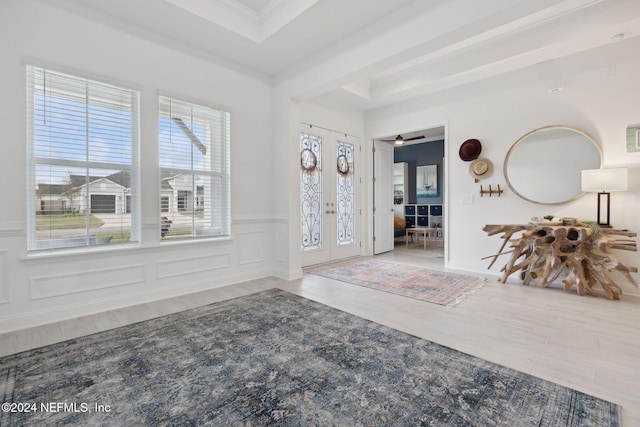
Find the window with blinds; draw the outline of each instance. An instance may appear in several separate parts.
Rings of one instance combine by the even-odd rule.
[[[28,249],[31,250],[138,242],[137,222],[138,202],[137,155],[139,143],[139,93],[133,90],[33,66],[27,66],[28,173]]]
[[[222,237],[230,235],[230,113],[223,111],[163,96],[159,97],[159,163],[161,175],[160,196],[159,203],[161,219],[161,236],[163,240],[208,237]]]

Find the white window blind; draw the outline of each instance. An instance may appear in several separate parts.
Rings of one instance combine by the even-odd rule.
[[[139,142],[139,92],[33,66],[27,66],[28,201],[28,250],[134,242],[138,240],[137,225],[138,200],[137,157]]]
[[[161,176],[160,212],[162,220],[161,233],[162,240],[207,237],[221,237],[230,235],[230,113],[208,107],[166,97],[159,96],[159,157]]]

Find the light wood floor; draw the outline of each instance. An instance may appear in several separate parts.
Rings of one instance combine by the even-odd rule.
[[[99,314],[27,330],[0,335],[0,356],[17,352],[202,305],[276,287],[385,325],[459,350],[614,402],[622,405],[624,426],[640,426],[640,298],[623,296],[622,300],[613,302],[606,299],[565,293],[559,289],[525,287],[516,282],[502,284],[490,276],[484,286],[453,309],[307,274],[303,279],[289,282],[273,278],[247,282],[177,298]],[[423,257],[391,252],[377,257],[383,260],[443,270],[441,258]]]

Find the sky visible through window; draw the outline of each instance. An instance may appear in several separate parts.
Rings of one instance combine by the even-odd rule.
[[[189,138],[169,117],[161,116],[159,120],[159,134],[160,148],[159,152],[160,162],[160,167],[167,169],[195,170],[206,171],[206,154],[204,154],[197,149]],[[191,123],[184,121],[194,135],[208,147],[208,132],[209,126],[204,126],[195,122]]]
[[[43,118],[35,123],[34,130],[35,143],[34,150],[35,157],[54,159],[131,165],[131,111],[113,108],[65,99],[37,94],[35,104],[35,116]],[[190,140],[169,118],[161,117],[159,121],[159,128],[161,145],[159,154],[161,168],[184,169],[205,170],[205,155],[195,149]],[[86,168],[79,167],[38,164],[36,168],[37,183],[62,184],[67,182],[69,174],[77,175],[86,173]],[[208,127],[195,123],[190,126],[192,132],[202,141],[206,141]],[[101,175],[105,176],[120,171],[115,169],[103,169]],[[109,118],[109,120],[92,120],[93,117]],[[171,145],[171,150],[163,149],[163,145]]]
[[[118,165],[130,169],[132,160],[131,140],[132,136],[132,121],[130,109],[114,107],[86,101],[45,94],[40,91],[34,95],[34,115],[37,119],[34,123],[34,154],[36,158],[53,160],[45,163],[36,163],[36,183],[61,184],[69,183],[69,175],[87,175],[87,168],[83,166],[73,166],[74,161]],[[166,117],[159,117],[160,167],[168,169],[193,170],[206,170],[206,155],[195,148],[193,143],[170,118]],[[190,123],[185,120],[192,133],[201,141],[208,141],[209,126],[196,123]],[[93,169],[91,176],[107,176],[122,170],[110,168]],[[63,165],[55,165],[55,160],[62,160]]]
[[[87,167],[74,166],[74,162],[83,163],[106,164],[130,169],[132,161],[132,119],[130,109],[103,105],[99,102],[95,102],[65,97],[60,97],[38,92],[34,95],[34,155],[36,159],[51,159],[45,163],[36,161],[36,183],[60,184],[67,183],[70,175],[87,174]],[[101,168],[100,175],[107,176],[122,169]],[[56,160],[60,160],[60,164],[55,165]]]

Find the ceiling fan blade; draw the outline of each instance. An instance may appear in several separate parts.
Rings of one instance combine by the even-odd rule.
[[[393,142],[397,144],[401,144],[404,143],[405,139],[400,135],[399,135],[392,140],[383,140],[381,141],[388,142]]]
[[[409,138],[405,138],[400,135],[398,135],[395,139],[387,140],[382,140],[380,141],[389,142],[395,142],[399,141],[403,142],[421,139],[424,139],[425,137],[424,135],[420,136],[413,137]]]
[[[423,134],[422,136],[418,136],[409,138],[404,138],[404,141],[409,141],[422,139],[426,138],[425,137]]]
[[[381,139],[381,141],[388,142],[394,142],[399,139],[398,138],[402,139],[401,135],[399,135],[393,139]]]

